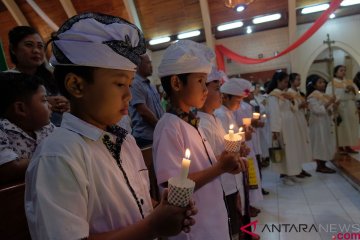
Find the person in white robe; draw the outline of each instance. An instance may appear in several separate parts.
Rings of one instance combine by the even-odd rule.
[[[335,140],[335,135],[333,123],[333,107],[336,106],[336,97],[325,94],[326,85],[326,81],[317,75],[313,74],[307,78],[307,98],[309,105],[310,116],[309,117],[309,123],[312,152],[312,158],[316,161],[317,165],[316,171],[322,173],[335,173],[336,171],[326,166],[326,162],[333,159],[336,151]]]
[[[301,180],[295,177],[302,171],[303,155],[303,151],[301,147],[302,141],[300,137],[302,130],[293,124],[297,121],[293,108],[293,98],[286,91],[288,84],[288,74],[284,72],[276,72],[268,86],[267,91],[269,95],[270,125],[273,137],[273,145],[278,144],[284,151],[284,158],[279,162],[274,162],[273,158],[272,168],[282,175],[280,175],[285,185],[293,185]]]
[[[169,46],[164,53],[158,71],[163,88],[169,98],[169,109],[161,118],[157,124],[154,133],[153,155],[154,163],[158,184],[161,190],[167,186],[168,179],[179,176],[185,149],[189,147],[191,154],[188,178],[195,182],[193,197],[199,210],[195,217],[196,223],[189,233],[183,233],[168,239],[185,240],[192,240],[199,239],[216,240],[220,239],[229,240],[231,235],[228,223],[228,218],[220,176],[225,173],[239,174],[243,170],[239,154],[224,151],[217,160],[199,125],[199,120],[191,110],[193,108],[199,109],[204,105],[208,92],[206,85],[207,76],[211,70],[211,60],[215,55],[207,46],[188,40],[181,40]]]
[[[260,132],[264,126],[264,119],[261,118],[260,107],[254,99],[254,93],[257,85],[253,85],[248,96],[243,99],[245,100],[241,102],[241,106],[238,110],[234,112],[235,118],[238,124],[242,124],[244,118],[252,118],[252,125],[253,131],[251,141],[249,144],[250,148],[254,150],[254,153],[256,157],[256,161],[255,165],[256,167],[258,180],[260,181],[262,180],[261,165],[262,148],[261,145],[261,136]],[[255,112],[260,114],[258,121],[252,117]],[[268,195],[269,192],[262,188],[261,190],[263,195]],[[252,100],[254,105],[251,104]],[[267,151],[268,153],[268,148]]]
[[[215,116],[221,120],[224,129],[228,129],[231,124],[233,124],[235,129],[239,129],[240,126],[235,117],[234,112],[238,110],[241,104],[242,99],[249,94],[251,86],[250,82],[244,79],[232,78],[221,87],[221,91],[223,95],[223,103],[220,108],[215,110]],[[250,148],[250,152],[247,158],[252,158],[256,174],[257,183],[258,185],[256,189],[249,189],[249,201],[251,205],[263,199],[261,188],[260,174],[256,170],[258,169],[257,165],[256,156],[254,151],[254,147],[251,141],[251,137],[246,141],[246,145]],[[257,208],[250,206],[250,214],[255,217],[261,211]],[[238,85],[242,86],[240,91],[236,86]],[[238,84],[234,83],[238,82]]]
[[[293,103],[292,108],[297,120],[294,124],[301,129],[301,135],[299,136],[302,144],[299,147],[303,149],[303,163],[307,163],[312,161],[311,144],[309,133],[308,123],[305,117],[308,105],[304,95],[300,92],[299,88],[301,84],[301,78],[300,74],[296,73],[291,73],[289,76],[289,87],[287,91],[293,98]],[[299,178],[311,177],[311,174],[303,169],[297,176]]]
[[[221,122],[214,114],[214,110],[220,107],[222,103],[220,88],[220,81],[222,77],[219,71],[213,66],[212,70],[208,77],[207,81],[208,95],[204,105],[198,112],[197,115],[200,119],[200,123],[199,126],[202,130],[208,143],[209,143],[216,157],[219,158],[225,150],[225,146],[224,137],[226,134]],[[226,173],[221,175],[221,181],[226,198],[228,212],[230,219],[232,236],[232,240],[237,240],[239,237],[242,216],[244,203],[244,194],[243,175],[242,173],[234,175],[232,174]]]
[[[338,136],[338,145],[340,153],[359,153],[350,147],[357,146],[359,143],[358,132],[359,134],[359,121],[358,110],[356,104],[356,100],[360,98],[360,96],[358,92],[359,90],[352,80],[345,80],[346,70],[344,65],[339,65],[334,68],[334,77],[333,81],[328,83],[326,90],[326,94],[331,95],[335,94],[336,98],[339,99],[340,103],[337,111],[338,115],[339,113],[337,130]]]
[[[260,114],[260,118],[264,124],[264,126],[258,129],[260,142],[261,152],[261,158],[262,165],[266,166],[269,158],[269,149],[271,145],[271,135],[269,118],[266,116],[270,114],[269,113],[267,109],[268,102],[267,104],[267,95],[261,94],[260,90],[260,86],[259,84],[255,84],[255,88],[253,93],[254,95],[254,99],[250,101],[250,104],[254,107],[252,108],[257,109]]]

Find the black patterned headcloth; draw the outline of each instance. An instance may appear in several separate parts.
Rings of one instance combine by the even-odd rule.
[[[145,54],[146,50],[145,40],[141,31],[133,24],[125,20],[118,17],[97,13],[83,13],[68,19],[52,37],[52,43],[53,55],[50,60],[51,65],[70,65],[89,66],[113,69],[119,69],[123,70],[136,71],[136,66],[139,64],[141,55]]]

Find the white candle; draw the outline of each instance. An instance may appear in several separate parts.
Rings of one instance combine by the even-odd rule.
[[[260,117],[260,113],[254,112],[253,115],[253,119],[259,119]]]
[[[188,177],[189,168],[191,160],[189,159],[190,157],[190,150],[187,148],[185,152],[185,158],[182,159],[181,176],[182,181],[185,181]]]
[[[243,127],[240,127],[239,130],[239,134],[241,137],[241,141],[244,141],[245,139],[245,132],[243,131]]]
[[[234,139],[234,130],[233,129],[234,125],[232,123],[229,127],[229,139],[232,140]]]
[[[242,122],[243,120],[243,125],[246,125],[244,126],[249,127],[251,124],[251,120],[253,119],[249,118],[243,118]]]

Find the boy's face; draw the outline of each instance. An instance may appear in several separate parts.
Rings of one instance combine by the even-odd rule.
[[[235,110],[239,109],[241,102],[243,98],[244,97],[238,96],[232,96],[231,99],[229,95],[224,95],[223,100],[223,104],[231,111],[237,111]]]
[[[206,85],[207,75],[206,73],[192,73],[188,75],[187,80],[187,84],[182,86],[179,93],[181,100],[189,107],[201,108],[204,104],[206,100],[208,92]]]
[[[26,117],[29,124],[33,130],[37,130],[50,123],[50,119],[51,111],[47,99],[45,87],[41,85],[36,92],[30,99],[30,101],[25,103],[27,109],[26,113],[27,113]]]
[[[76,115],[80,116],[84,120],[104,130],[107,126],[116,124],[123,116],[128,114],[128,107],[131,97],[130,86],[134,77],[134,72],[129,71],[112,69],[96,68],[93,73],[93,83],[82,82],[83,86],[81,93],[77,98],[79,100],[78,105],[79,109],[76,110]]]
[[[220,107],[222,103],[222,101],[220,89],[220,81],[212,81],[207,85],[208,93],[206,100],[205,105],[214,110]]]

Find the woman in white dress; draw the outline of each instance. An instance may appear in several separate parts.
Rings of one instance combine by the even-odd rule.
[[[272,168],[280,174],[285,185],[294,185],[294,183],[300,182],[296,176],[302,171],[303,155],[303,150],[301,147],[302,141],[300,137],[302,131],[294,124],[297,120],[292,107],[294,103],[293,98],[291,95],[285,92],[288,86],[288,74],[284,72],[276,72],[268,86],[267,92],[269,93],[270,125],[272,133],[273,142],[278,141],[280,145],[285,151],[285,157],[279,162],[273,162]]]
[[[302,130],[300,135],[301,143],[300,147],[303,149],[303,163],[307,163],[312,161],[312,157],[310,140],[308,124],[305,116],[308,106],[305,98],[305,94],[301,93],[299,90],[301,83],[301,78],[300,74],[296,73],[291,73],[289,76],[289,87],[287,91],[293,98],[293,102],[292,109],[296,117],[296,124],[298,128]],[[299,178],[311,177],[311,174],[303,170],[296,176]]]
[[[332,109],[334,105],[336,98],[325,94],[326,85],[326,81],[319,76],[314,74],[315,75],[310,75],[307,79],[307,97],[309,105],[309,109],[310,113],[309,122],[310,134],[312,150],[312,158],[316,161],[317,165],[316,171],[322,173],[335,173],[336,171],[326,166],[326,162],[333,159],[336,150],[335,143],[335,135],[333,130],[332,113],[333,113]]]
[[[358,153],[350,147],[358,145],[359,120],[357,107],[356,106],[356,99],[359,98],[358,89],[352,80],[345,80],[346,70],[344,65],[339,65],[334,68],[334,80],[328,84],[326,90],[326,94],[331,95],[333,94],[333,85],[335,95],[340,102],[338,109],[338,113],[341,118],[341,121],[338,121],[338,139],[339,151],[343,153]]]

